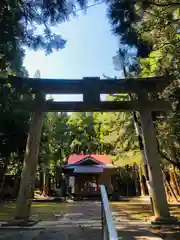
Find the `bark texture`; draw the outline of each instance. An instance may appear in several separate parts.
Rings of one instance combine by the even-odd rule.
[[[37,93],[35,99],[36,103],[35,110],[32,117],[30,125],[30,128],[27,141],[25,154],[24,159],[24,163],[22,172],[21,176],[21,180],[19,192],[16,205],[15,219],[17,219],[27,221],[29,220],[31,203],[33,195],[34,186],[36,177],[36,170],[38,162],[39,146],[40,142],[42,125],[43,121],[44,114],[43,109],[45,98],[44,94],[40,93]]]

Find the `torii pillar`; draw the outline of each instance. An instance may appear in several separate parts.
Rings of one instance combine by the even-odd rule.
[[[168,204],[165,191],[163,178],[162,173],[160,166],[160,158],[157,146],[157,139],[156,139],[154,126],[152,118],[152,110],[145,107],[147,102],[148,102],[148,94],[143,92],[138,94],[138,98],[144,106],[140,112],[140,117],[142,126],[142,130],[144,139],[144,143],[146,154],[148,166],[150,185],[151,183],[151,192],[153,204],[154,212],[154,218],[152,222],[153,223],[161,223],[159,224],[168,223],[172,223],[176,221],[176,219],[170,215]]]
[[[40,143],[42,124],[43,124],[44,112],[45,94],[41,92],[39,92],[35,94],[35,107],[34,112],[31,119],[29,132],[27,140],[25,153],[24,160],[24,164],[21,176],[21,180],[19,192],[16,204],[15,219],[19,221],[23,221],[28,222],[29,220],[31,203],[33,195],[34,185],[36,177],[36,170],[38,162],[39,147]]]

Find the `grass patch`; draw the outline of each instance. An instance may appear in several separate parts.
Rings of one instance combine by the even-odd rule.
[[[121,213],[119,212],[121,212],[125,213],[129,219],[134,220],[143,220],[147,221],[152,215],[152,212],[150,204],[140,203],[133,203],[133,201],[128,201],[130,202],[112,202],[111,204],[113,211]],[[180,205],[175,205],[169,205],[169,208],[172,216],[174,216],[180,219]]]
[[[112,206],[113,211],[119,213],[119,215],[124,215],[130,221],[134,220],[138,221],[139,220],[144,221],[148,221],[149,219],[152,215],[151,207],[150,206],[146,204],[134,203],[131,201],[127,202],[112,202],[111,206]]]
[[[34,202],[32,203],[31,214],[31,218],[34,220],[42,220],[46,221],[57,220],[57,219],[62,217],[66,211],[68,206],[68,204],[67,203],[55,202],[45,202],[47,203],[39,202]],[[1,204],[0,202],[0,221],[6,221],[13,218],[15,210],[15,203],[9,203]]]

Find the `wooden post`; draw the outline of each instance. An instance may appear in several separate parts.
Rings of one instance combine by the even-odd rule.
[[[44,94],[40,93],[36,93],[36,95],[35,99],[36,103],[35,110],[32,117],[30,125],[30,128],[27,141],[25,154],[24,159],[24,164],[21,176],[21,182],[18,196],[17,200],[16,207],[15,219],[20,220],[27,221],[29,220],[31,203],[32,198],[33,194],[34,186],[36,175],[36,170],[38,162],[39,147],[41,134],[41,130],[42,126],[44,113],[43,114],[43,109],[45,101],[45,97]]]
[[[92,106],[92,104],[98,105],[100,101],[99,84],[100,79],[97,77],[86,77],[84,78],[83,79],[83,84],[84,82],[83,89],[83,101],[86,105],[91,106]]]
[[[144,140],[145,149],[147,158],[150,183],[152,187],[151,191],[153,204],[155,218],[154,221],[157,222],[164,222],[171,221],[175,218],[171,218],[170,215],[168,205],[166,197],[162,174],[160,166],[160,159],[157,147],[157,141],[155,135],[155,131],[153,123],[150,109],[140,110],[140,115]],[[142,102],[142,104],[146,104],[148,100],[148,98],[147,94],[143,95],[145,94],[139,96],[139,98]]]

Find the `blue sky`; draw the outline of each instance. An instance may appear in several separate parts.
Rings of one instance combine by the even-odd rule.
[[[102,78],[104,74],[111,77],[117,76],[119,73],[113,69],[112,57],[115,55],[118,48],[118,39],[112,33],[110,24],[107,15],[107,8],[105,4],[101,4],[88,9],[87,13],[79,12],[77,17],[73,17],[70,21],[61,24],[55,28],[55,32],[63,36],[63,37],[67,42],[65,48],[59,51],[46,56],[43,51],[38,51],[36,52],[28,50],[26,52],[26,56],[24,61],[24,65],[32,78],[37,69],[40,70],[42,78],[76,79],[80,78],[97,76]],[[78,97],[70,96],[59,97],[55,95],[55,100],[75,100],[80,98]]]

